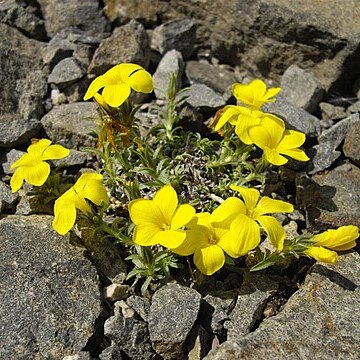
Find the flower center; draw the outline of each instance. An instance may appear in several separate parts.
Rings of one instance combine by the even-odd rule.
[[[162,226],[162,230],[165,231],[170,230],[170,226],[166,224],[163,224]]]
[[[220,240],[214,235],[210,235],[208,238],[208,243],[213,245],[218,244],[216,243]]]

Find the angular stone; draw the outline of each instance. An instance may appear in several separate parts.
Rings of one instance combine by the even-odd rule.
[[[188,360],[199,360],[203,359],[210,349],[210,336],[204,328],[201,325],[196,327],[193,333],[194,340],[194,344],[192,345],[187,357]]]
[[[3,210],[8,210],[12,211],[13,210],[15,206],[15,202],[16,202],[18,198],[18,194],[16,193],[12,193],[10,187],[6,184],[4,182],[0,181],[0,214],[4,212]]]
[[[328,103],[322,102],[319,105],[320,110],[322,115],[322,120],[326,121],[331,120],[337,120],[342,119],[346,117],[346,112],[344,108],[340,106],[336,106]]]
[[[192,85],[186,93],[187,97],[186,102],[190,104],[192,107],[197,108],[201,110],[213,110],[219,108],[226,105],[225,99],[218,93],[213,90],[207,86],[203,84],[196,84],[198,83]]]
[[[72,57],[68,57],[60,61],[53,69],[48,78],[48,83],[54,84],[60,89],[64,88],[80,79],[84,76],[86,72],[84,68]]]
[[[184,344],[196,320],[200,306],[201,295],[194,290],[174,283],[170,283],[161,288],[153,295],[148,324],[151,339],[153,346],[157,353],[161,355],[164,359],[181,359],[182,357]]]
[[[359,142],[360,136],[360,122],[357,122],[357,123],[351,126],[351,127],[345,136],[345,139],[343,147],[343,151],[345,156],[349,158],[357,164],[360,165],[360,140]]]
[[[88,73],[96,75],[101,75],[114,66],[120,63],[135,63],[144,67],[145,69],[148,65],[150,60],[150,53],[148,36],[143,26],[134,20],[127,24],[117,28],[113,31],[112,35],[101,42],[94,55],[88,69]]]
[[[129,306],[146,322],[148,321],[148,317],[150,310],[150,302],[147,298],[139,296],[134,295],[129,297],[126,301]]]
[[[182,87],[182,83],[181,79],[184,71],[184,63],[183,58],[180,52],[174,49],[166,53],[161,60],[153,76],[154,88],[155,96],[159,99],[163,99],[167,98],[167,92],[169,84],[170,76],[172,74],[177,74],[176,87],[179,91]]]
[[[2,321],[2,328],[0,340],[0,358],[6,359],[17,358],[60,359],[65,356],[76,353],[83,349],[94,332],[95,321],[101,312],[101,301],[98,278],[95,269],[89,260],[83,256],[83,249],[72,246],[66,237],[59,236],[51,227],[52,216],[9,216],[0,220],[0,231],[2,235],[0,258],[0,266],[1,300],[0,313]]]
[[[190,19],[180,19],[167,22],[155,28],[152,34],[151,43],[151,48],[156,50],[163,54],[173,49],[178,50],[183,55],[184,59],[189,59],[192,55],[195,42],[196,38],[196,25],[194,21]]]
[[[0,162],[2,169],[2,171],[6,174],[12,174],[14,170],[10,170],[11,164],[13,163],[21,157],[25,152],[14,149],[9,150],[11,151],[1,153],[0,156]]]
[[[347,108],[348,112],[353,113],[359,113],[360,111],[360,100],[356,102]]]
[[[49,138],[55,143],[57,143],[69,148],[78,149],[83,146],[94,146],[94,140],[89,137],[89,131],[97,127],[96,123],[97,115],[95,103],[88,102],[65,104],[55,107],[42,118],[41,122]]]
[[[281,312],[263,322],[258,329],[244,337],[239,337],[236,341],[226,341],[217,348],[209,353],[204,359],[209,360],[225,360],[242,359],[246,360],[265,359],[292,359],[296,358],[309,359],[357,359],[360,349],[359,343],[360,337],[360,331],[357,325],[360,320],[359,288],[357,284],[360,275],[359,254],[352,253],[340,257],[339,265],[334,266],[315,265],[301,287],[289,300]]]
[[[320,120],[299,107],[292,104],[287,101],[284,96],[280,93],[276,98],[276,103],[269,103],[263,106],[263,111],[267,112],[272,113],[282,118],[290,127],[302,132],[309,136],[313,137],[319,135],[320,131]]]
[[[0,147],[5,147],[9,148],[18,145],[30,142],[31,138],[35,137],[40,131],[42,127],[41,122],[36,119],[15,119],[10,122],[1,117],[0,120]]]
[[[312,73],[303,70],[296,65],[291,65],[284,73],[281,79],[282,94],[290,103],[312,113],[317,109],[318,105],[322,99],[324,94],[324,89]]]
[[[92,155],[88,152],[80,151],[72,149],[70,149],[70,154],[66,157],[62,159],[52,161],[56,167],[60,166],[64,167],[80,165],[84,165],[86,162],[92,158]]]

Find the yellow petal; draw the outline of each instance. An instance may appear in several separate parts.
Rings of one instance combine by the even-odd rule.
[[[306,135],[303,133],[298,131],[290,130],[285,130],[283,137],[277,147],[277,149],[280,153],[283,150],[293,149],[299,147],[304,143],[306,139]]]
[[[359,230],[357,226],[350,225],[346,226],[342,226],[335,230],[333,229],[328,230],[323,233],[315,235],[312,239],[317,245],[323,246],[336,251],[341,251],[348,250],[356,246],[355,240],[359,237]]]
[[[140,65],[131,63],[122,63],[120,64],[115,66],[111,69],[108,71],[109,75],[109,76],[113,76],[114,80],[118,77],[120,77],[122,83],[123,82],[128,82],[128,80],[132,73],[133,73],[139,70],[145,70]]]
[[[134,243],[143,246],[150,246],[158,244],[156,240],[156,234],[163,231],[157,224],[151,223],[141,223],[135,227],[133,238]]]
[[[261,117],[258,117],[254,116],[254,112],[249,114],[243,114],[239,115],[235,130],[235,132],[242,142],[243,142],[248,145],[250,145],[253,143],[252,140],[249,136],[248,131],[251,127],[260,125],[261,121]]]
[[[185,230],[165,230],[167,231],[162,231],[157,233],[154,238],[154,240],[156,243],[168,248],[169,249],[177,248],[183,243],[186,238],[186,234]]]
[[[87,100],[91,98],[102,88],[109,85],[114,84],[113,78],[104,76],[105,74],[103,75],[98,77],[93,80],[90,85],[86,93],[85,94],[83,99],[86,100]],[[118,81],[115,81],[115,85],[117,82]]]
[[[266,214],[282,212],[285,213],[289,213],[294,211],[294,209],[293,205],[284,201],[272,199],[266,196],[265,196],[260,199],[260,200],[257,205],[253,214],[253,218],[255,219],[259,216]]]
[[[153,81],[151,75],[146,71],[142,69],[139,69],[132,73],[129,77],[127,82],[133,90],[143,93],[149,93],[153,91]]]
[[[249,85],[239,84],[241,83],[236,83],[232,85],[232,91],[237,100],[247,105],[252,105],[254,101],[253,92],[253,91]]]
[[[83,189],[79,194],[80,197],[85,198],[91,201],[95,204],[97,205],[101,205],[102,203],[106,203],[105,204],[109,202],[109,198],[106,190],[104,186],[101,181],[95,180],[89,180]]]
[[[234,258],[237,258],[246,254],[258,246],[260,242],[260,231],[259,227],[255,221],[249,217],[245,215],[240,215],[232,222],[230,229],[220,240],[218,244],[227,254]]]
[[[201,272],[206,275],[211,275],[220,269],[221,269],[225,262],[225,256],[222,249],[216,245],[204,245],[198,248],[197,248],[194,254],[194,263]]]
[[[113,85],[109,85],[105,86],[103,90],[102,95],[106,103],[112,107],[118,107],[124,103],[129,96],[131,92],[131,89],[129,85],[125,83],[118,83],[120,84]]]
[[[178,205],[178,198],[175,189],[170,185],[166,185],[158,190],[153,199],[153,201],[157,206],[160,210],[163,215],[166,224],[170,225],[176,209]]]
[[[256,219],[260,224],[263,228],[269,237],[270,240],[277,250],[282,251],[285,238],[286,238],[286,233],[283,227],[282,226],[274,217],[270,216],[261,216],[256,218]]]
[[[47,148],[50,146],[51,142],[49,139],[40,139],[40,140],[33,143],[28,147],[27,152],[32,155],[39,156],[41,159],[42,154],[45,150]]]
[[[239,107],[237,106],[228,105],[230,106],[225,106],[223,114],[220,117],[215,127],[215,131],[219,131],[225,124],[227,122],[237,122],[238,115],[241,113]]]
[[[163,215],[159,208],[152,200],[144,199],[138,199],[130,202],[128,206],[128,210],[132,221],[135,225],[146,223],[151,223],[155,225],[160,228],[165,224],[166,224],[166,220]],[[170,225],[170,223],[167,224]]]
[[[17,192],[22,186],[24,181],[24,177],[22,172],[22,168],[17,168],[11,178],[10,183],[11,188],[12,192]]]
[[[259,79],[254,79],[256,80],[251,81],[248,85],[252,91],[254,95],[254,99],[258,100],[262,100],[266,92],[266,86],[265,82]]]
[[[286,150],[280,151],[280,153],[288,156],[296,160],[301,161],[308,161],[309,159],[309,158],[303,150],[299,149],[290,149]]]
[[[174,230],[178,229],[186,225],[194,216],[196,212],[194,208],[188,204],[184,204],[179,206],[176,210],[171,222],[171,229]]]
[[[268,132],[271,140],[268,146],[273,149],[277,148],[279,144],[282,140],[285,132],[285,124],[283,120],[276,116],[271,114],[266,114],[266,115],[262,117],[261,126],[263,126]]]
[[[231,189],[240,193],[244,200],[246,208],[251,211],[254,210],[258,201],[260,196],[260,192],[256,189],[251,189],[231,184],[230,187]]]
[[[333,264],[337,263],[338,259],[338,254],[334,251],[329,250],[325,248],[316,246],[313,246],[304,251],[304,254],[308,255],[316,260],[321,262]]]
[[[11,164],[10,169],[10,170],[14,169],[18,167],[25,166],[33,166],[35,161],[36,162],[39,161],[32,156],[27,153],[25,153],[18,159],[13,163]]]
[[[265,98],[267,102],[273,102],[276,100],[274,99],[270,99],[272,98],[278,94],[282,89],[280,88],[271,88],[267,90],[264,97]]]
[[[253,143],[260,148],[264,150],[266,148],[270,148],[272,145],[272,140],[269,133],[265,127],[261,126],[253,126],[255,127],[250,127],[247,131],[249,137],[252,143]]]
[[[202,232],[195,230],[186,230],[186,236],[185,240],[181,243],[181,245],[176,248],[171,249],[172,251],[173,252],[182,256],[187,256],[193,254],[198,247],[206,243],[206,239],[203,232]]]
[[[76,219],[76,210],[74,202],[71,201],[71,197],[67,196],[61,196],[55,201],[54,210],[54,219],[52,225],[57,232],[62,235],[66,234],[74,226]]]
[[[235,197],[229,197],[223,202],[214,210],[210,216],[211,223],[222,223],[227,222],[229,226],[232,221],[237,215],[246,213],[246,207],[244,203],[239,198]],[[222,226],[226,226],[224,223]]]
[[[42,154],[42,160],[50,160],[61,159],[69,155],[70,151],[70,150],[60,145],[51,145],[44,150]]]
[[[287,163],[288,161],[288,159],[278,153],[276,150],[264,147],[264,155],[266,160],[270,163],[277,166],[281,166]]]
[[[32,167],[23,167],[22,169],[25,181],[35,186],[40,186],[44,184],[48,177],[50,173],[50,167],[48,163],[44,162],[39,162],[38,164]]]

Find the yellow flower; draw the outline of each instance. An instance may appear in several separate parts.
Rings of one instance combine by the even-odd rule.
[[[194,263],[201,272],[206,275],[211,275],[220,269],[225,263],[225,253],[234,258],[237,258],[248,253],[251,250],[257,247],[260,241],[260,231],[258,227],[252,227],[249,218],[241,214],[234,217],[231,209],[222,203],[212,214],[208,213],[202,213],[195,215],[194,219],[188,225],[187,236],[184,242],[177,248],[171,250],[174,252],[183,256],[194,254]]]
[[[54,214],[55,216],[52,224],[54,229],[60,234],[63,235],[67,233],[74,225],[76,220],[76,209],[77,209],[84,213],[91,213],[91,208],[86,199],[90,200],[97,205],[101,205],[103,203],[108,203],[109,199],[105,188],[102,182],[103,176],[97,173],[86,173],[81,175],[74,185],[55,201],[54,210]]]
[[[123,63],[115,66],[102,75],[93,80],[88,89],[83,99],[87,100],[95,96],[98,91],[103,88],[102,95],[104,102],[112,107],[119,107],[130,95],[132,89],[136,91],[136,92],[149,93],[153,90],[153,83],[151,75],[139,65],[128,63]]]
[[[275,102],[274,96],[276,96],[281,90],[281,88],[273,88],[267,89],[266,84],[262,80],[256,79],[245,85],[245,84],[236,83],[232,85],[232,91],[237,100],[250,107],[251,109],[258,110],[267,102]]]
[[[294,130],[286,130],[284,122],[276,116],[264,116],[261,120],[260,125],[251,127],[248,131],[249,136],[253,143],[263,150],[265,159],[270,163],[274,165],[281,166],[288,162],[288,159],[281,155],[285,155],[300,161],[308,161],[309,159],[303,150],[298,148],[305,142],[305,134]]]
[[[356,246],[355,240],[359,237],[359,229],[357,226],[349,225],[347,226],[342,226],[337,229],[332,229],[328,230],[323,233],[315,235],[311,239],[314,245],[307,249],[304,253],[318,261],[328,263],[336,263],[338,256],[336,251],[341,251],[348,250]]]
[[[234,215],[239,214],[243,214],[250,219],[249,224],[252,228],[259,228],[259,224],[260,224],[277,250],[282,251],[286,235],[285,231],[281,224],[272,216],[266,215],[270,213],[284,212],[288,213],[294,210],[293,205],[280,200],[277,200],[264,196],[260,200],[260,192],[257,190],[234,185],[230,185],[231,189],[240,193],[244,201],[241,200],[235,197],[231,197],[225,200],[224,203],[229,210],[233,212]]]
[[[10,169],[16,169],[11,179],[10,184],[13,193],[17,191],[22,187],[24,181],[35,186],[40,186],[44,184],[50,173],[50,165],[44,161],[47,160],[53,160],[63,158],[69,155],[69,150],[60,145],[50,145],[51,141],[47,139],[42,139],[36,142],[35,142],[28,147],[27,152],[11,165]]]
[[[178,200],[176,192],[171,185],[165,185],[157,192],[152,200],[144,199],[140,199],[134,200],[129,203],[129,208],[130,218],[136,226],[133,237],[134,243],[144,246],[149,246],[159,244],[170,249],[178,247],[186,238],[186,232],[182,228],[192,219],[195,214],[195,210],[192,206],[185,204],[178,206]]]

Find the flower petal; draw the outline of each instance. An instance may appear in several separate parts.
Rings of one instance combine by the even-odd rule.
[[[272,143],[272,140],[269,133],[267,129],[262,126],[258,126],[250,127],[247,131],[250,139],[252,143],[253,143],[260,148],[263,149],[271,147]]]
[[[139,69],[132,73],[129,77],[127,82],[133,90],[143,93],[148,93],[152,92],[154,87],[153,85],[153,81],[151,76],[148,72],[143,69]]]
[[[218,120],[215,127],[215,131],[219,131],[225,124],[227,122],[234,122],[236,123],[238,115],[241,113],[239,108],[241,108],[237,106],[229,105],[227,107],[226,105],[222,114]]]
[[[293,205],[284,201],[278,200],[273,199],[266,196],[263,196],[258,203],[253,214],[253,218],[255,219],[259,216],[266,214],[283,212],[284,213],[290,213],[294,211],[294,209]]]
[[[68,156],[70,152],[70,150],[60,145],[52,145],[48,147],[42,152],[42,160],[52,160],[61,159]]]
[[[30,167],[23,167],[23,173],[25,181],[35,186],[39,186],[43,185],[46,181],[50,173],[50,167],[48,163],[44,162],[40,162],[34,166]]]
[[[321,262],[335,264],[338,260],[338,256],[336,252],[334,251],[329,250],[325,248],[317,246],[313,246],[304,251],[304,254],[308,255],[316,260]]]
[[[233,219],[240,214],[246,214],[246,207],[242,200],[236,197],[229,197],[223,202],[214,210],[210,216],[211,223],[223,223],[226,221],[229,227]],[[226,224],[222,224],[222,226],[226,226]]]
[[[285,150],[292,149],[299,147],[304,143],[306,139],[306,135],[303,133],[298,131],[292,130],[285,130],[283,137],[277,147],[277,150],[281,152],[281,151]]]
[[[253,91],[249,85],[251,84],[246,84],[234,83],[232,86],[232,92],[236,99],[241,102],[247,105],[252,105],[254,100],[253,95]]]
[[[274,217],[270,216],[260,216],[255,219],[260,223],[260,224],[269,237],[270,240],[277,250],[282,251],[284,243],[284,241],[286,237],[286,233],[283,227],[282,226]]]
[[[11,178],[10,183],[11,188],[12,192],[16,192],[22,187],[24,180],[23,172],[21,166],[20,168],[16,169],[14,173]]]
[[[242,113],[244,114],[239,115],[235,130],[235,132],[242,142],[248,145],[250,145],[253,143],[251,138],[249,136],[248,131],[251,127],[260,125],[261,121],[261,117],[258,117],[253,114],[257,113],[261,113],[259,112],[253,112],[248,114]]]
[[[75,205],[70,196],[64,195],[60,197],[55,201],[54,210],[54,214],[55,216],[52,225],[55,230],[61,235],[66,234],[74,226],[76,219],[76,210]]]
[[[130,202],[128,206],[128,210],[132,221],[135,225],[146,223],[151,223],[155,225],[161,229],[161,226],[165,224],[165,219],[162,213],[159,208],[152,200],[144,199],[137,199]]]
[[[196,230],[186,230],[186,236],[185,240],[181,243],[181,245],[176,248],[171,249],[171,251],[182,256],[187,256],[193,254],[198,247],[205,243],[206,243],[206,238],[204,235],[204,233]]]
[[[178,229],[186,225],[194,216],[196,212],[194,208],[191,205],[185,204],[179,206],[176,210],[171,222],[171,229],[174,230]]]
[[[219,246],[215,245],[204,245],[198,248],[197,248],[194,254],[194,262],[196,266],[203,274],[207,275],[211,275],[220,269],[221,269],[225,262],[225,256],[223,250]]]
[[[131,90],[130,86],[128,84],[124,83],[120,83],[120,84],[113,85],[109,85],[105,86],[103,90],[102,95],[106,103],[112,107],[118,107],[130,96]]]
[[[40,139],[40,140],[33,143],[28,147],[27,152],[30,154],[40,158],[42,157],[42,154],[45,150],[47,148],[50,146],[51,142],[49,139]]]
[[[268,146],[273,149],[277,148],[279,144],[282,140],[285,132],[285,125],[284,121],[280,118],[272,114],[267,114],[262,117],[261,126],[263,126],[268,132],[270,136],[271,140],[270,144]]]
[[[359,229],[357,226],[350,225],[346,226],[342,226],[337,229],[332,229],[328,230],[323,233],[313,236],[312,239],[317,245],[323,246],[336,251],[341,251],[348,250],[356,246],[355,240],[359,237]]]
[[[170,226],[173,217],[176,209],[178,206],[178,198],[175,189],[170,185],[166,185],[159,189],[156,193],[153,199],[153,201],[157,206],[160,210],[162,214],[165,219],[165,223]]]
[[[289,150],[284,151],[286,150],[281,151],[281,153],[290,157],[296,160],[301,161],[306,161],[310,160],[309,158],[303,150],[299,149],[287,149]]]
[[[266,87],[267,89],[265,82],[259,79],[254,79],[256,80],[251,81],[248,85],[251,89],[254,95],[254,99],[259,100],[263,100],[263,98],[266,92]]]
[[[143,246],[150,246],[158,244],[157,239],[156,241],[156,236],[159,232],[163,232],[163,231],[157,224],[151,223],[141,223],[135,227],[133,238],[134,243]]]
[[[177,248],[183,243],[186,238],[186,231],[184,230],[165,230],[167,231],[162,231],[157,233],[154,238],[154,241],[156,241],[156,244],[159,244],[170,249]]]
[[[131,74],[139,70],[144,70],[143,67],[137,64],[131,63],[122,63],[120,64],[115,66],[111,69],[107,72],[109,72],[111,76],[119,76],[120,80],[117,81],[127,83]]]
[[[229,255],[234,258],[237,258],[246,254],[258,246],[260,242],[260,230],[258,224],[254,220],[249,217],[245,215],[239,215],[232,223],[229,231],[221,238],[217,244],[219,246]]]
[[[40,160],[37,158],[27,153],[25,153],[18,159],[13,163],[11,164],[10,169],[10,170],[14,169],[18,167],[23,167],[23,166],[27,167],[31,167],[32,166]]]
[[[109,198],[106,190],[104,186],[101,181],[97,180],[88,180],[88,181],[84,187],[79,195],[80,197],[85,198],[93,202],[93,203],[97,205],[101,205],[102,203],[106,203],[105,204],[109,202]]]
[[[240,193],[244,200],[246,208],[252,212],[255,208],[260,196],[260,192],[256,189],[253,188],[251,189],[231,184],[230,187],[231,189]]]
[[[117,81],[114,82],[112,78],[108,76],[105,76],[106,72],[105,74],[94,79],[91,83],[86,93],[85,94],[83,100],[87,100],[91,98],[102,88],[106,86],[108,86],[112,84],[117,83]]]
[[[276,150],[272,149],[266,147],[266,148],[262,149],[264,150],[264,154],[266,161],[270,163],[271,164],[278,166],[281,166],[287,163],[288,161],[288,159],[278,153]]]
[[[280,88],[269,88],[266,92],[264,98],[265,100],[266,98],[266,102],[273,102],[276,100],[274,99],[270,99],[272,98],[278,94],[282,89]]]

